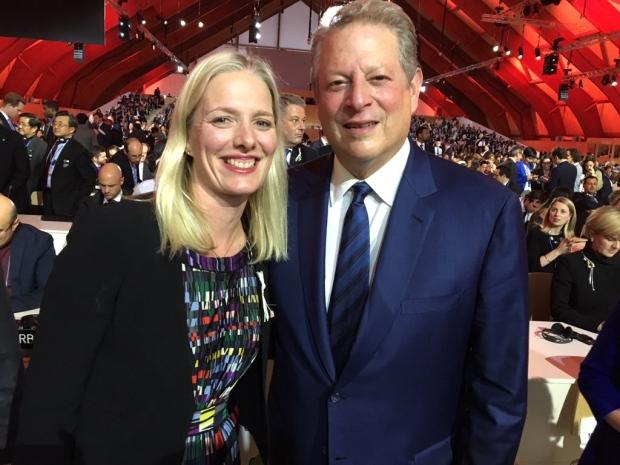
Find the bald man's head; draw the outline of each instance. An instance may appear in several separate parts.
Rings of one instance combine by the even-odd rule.
[[[104,197],[108,202],[111,201],[120,193],[124,180],[121,169],[117,164],[112,162],[104,165],[100,168],[98,175],[99,186]]]
[[[3,195],[0,195],[0,247],[3,247],[11,241],[15,231],[19,225],[19,221],[16,208],[12,201],[7,197]]]
[[[141,161],[142,155],[142,145],[141,141],[136,138],[129,138],[126,143],[127,147],[127,155],[131,163],[137,165]]]

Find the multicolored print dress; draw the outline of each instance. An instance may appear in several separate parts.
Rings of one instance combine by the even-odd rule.
[[[182,261],[185,297],[190,344],[194,359],[192,379],[195,402],[195,408],[186,442],[183,465],[239,465],[239,456],[237,411],[228,409],[228,397],[235,384],[255,359],[259,348],[261,324],[261,284],[256,275],[255,267],[249,263],[248,251],[244,250],[235,256],[224,258],[205,257],[189,250],[184,253]]]

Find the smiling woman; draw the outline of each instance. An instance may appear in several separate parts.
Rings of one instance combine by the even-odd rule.
[[[270,313],[264,298],[263,260],[280,260],[286,257],[286,170],[277,128],[279,115],[278,96],[273,75],[264,62],[238,54],[212,54],[193,69],[178,100],[166,148],[159,164],[155,203],[124,202],[92,212],[76,225],[48,283],[41,311],[41,320],[21,414],[16,464],[195,465],[238,465],[237,429],[241,423],[250,430],[267,463],[264,386]],[[101,278],[93,280],[82,272],[96,262]]]

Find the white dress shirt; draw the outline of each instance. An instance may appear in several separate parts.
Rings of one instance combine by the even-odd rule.
[[[369,219],[370,259],[370,272],[369,279],[372,284],[376,264],[385,232],[389,216],[408,158],[410,150],[408,138],[399,151],[381,168],[364,180],[373,190],[364,200]],[[334,166],[331,179],[326,232],[325,267],[325,288],[326,308],[328,308],[332,290],[344,220],[346,213],[351,202],[353,193],[349,189],[356,183],[363,180],[355,178],[334,156]]]

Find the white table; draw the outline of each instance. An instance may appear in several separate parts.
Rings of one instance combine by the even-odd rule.
[[[590,346],[575,340],[567,344],[556,344],[543,339],[540,333],[541,328],[551,328],[552,322],[530,321],[528,380],[528,402],[527,417],[518,455],[518,465],[567,465],[580,456],[582,451],[579,433],[574,427],[575,408],[578,396],[578,389],[575,382],[578,375],[580,363],[590,350]],[[575,328],[579,332],[596,338],[595,334]]]
[[[66,237],[72,225],[72,222],[56,221],[45,221],[41,220],[41,216],[35,215],[22,215],[24,214],[19,215],[20,223],[28,224],[50,234],[53,238],[56,254],[59,254],[66,244]]]

